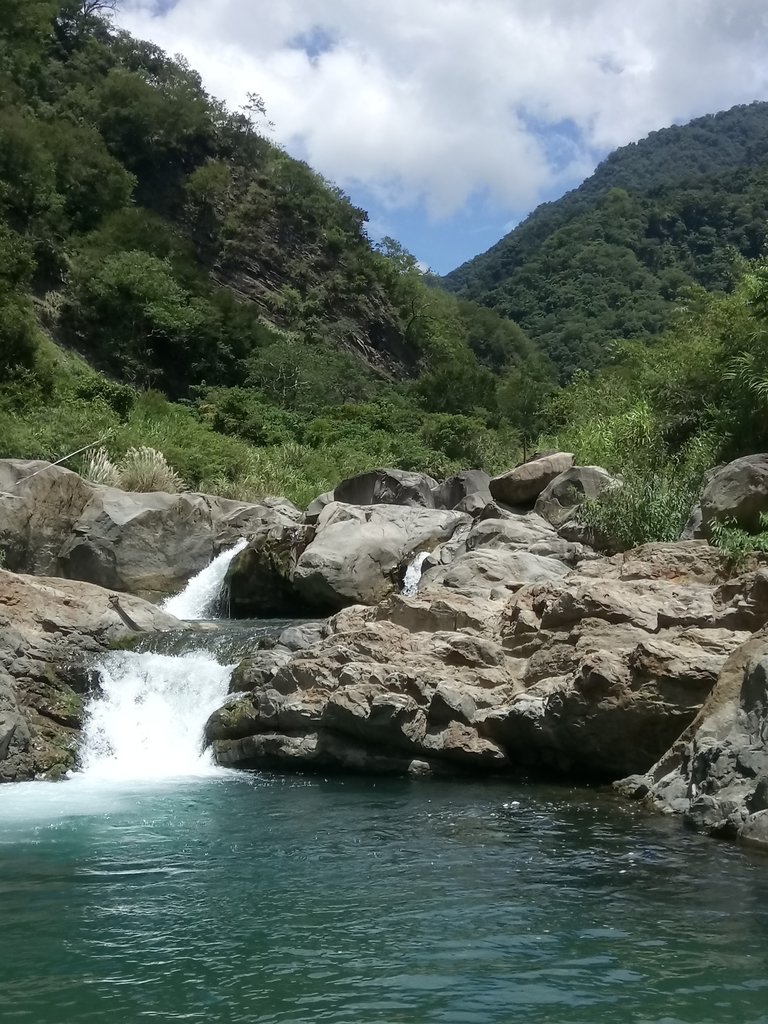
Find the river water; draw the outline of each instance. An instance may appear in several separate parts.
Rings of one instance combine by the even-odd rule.
[[[165,638],[165,648],[107,654],[101,664],[102,690],[91,703],[79,772],[67,782],[0,786],[0,1024],[127,1024],[172,1021],[233,1024],[768,1024],[768,860],[684,832],[677,822],[652,816],[605,793],[502,781],[413,780],[236,773],[217,769],[200,749],[201,728],[210,710],[226,698],[230,668],[248,633],[242,625],[218,634]],[[254,634],[279,630],[261,624]]]

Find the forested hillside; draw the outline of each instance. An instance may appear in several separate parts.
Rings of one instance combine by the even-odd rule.
[[[721,459],[768,448],[768,264],[760,261],[768,219],[767,104],[757,104],[663,132],[614,154],[582,188],[538,211],[492,251],[451,275],[459,296],[426,284],[413,258],[391,238],[374,246],[365,231],[366,216],[343,193],[270,141],[267,115],[258,96],[234,113],[207,94],[197,74],[182,62],[113,28],[105,0],[5,0],[0,27],[0,456],[57,459],[86,446],[103,448],[102,461],[88,468],[86,452],[67,463],[95,474],[146,445],[170,462],[166,483],[250,498],[273,492],[306,502],[351,473],[382,464],[446,475],[459,467],[507,468],[531,445],[566,448],[583,464],[600,464],[621,477],[624,485],[586,508],[585,517],[602,536],[622,545],[677,536],[705,470]],[[724,538],[734,546],[768,543],[736,534]]]
[[[113,27],[108,0],[6,0],[0,25],[0,430],[3,455],[58,457],[101,437],[114,458],[138,443],[162,449],[188,485],[241,493],[278,489],[306,500],[345,474],[378,462],[443,472],[460,463],[502,464],[516,451],[521,415],[515,382],[524,374],[551,388],[551,369],[514,324],[485,309],[424,286],[415,260],[391,239],[374,246],[365,232],[366,215],[335,187],[270,141],[267,114],[258,95],[235,113],[207,94],[195,70]]]
[[[557,201],[543,205],[491,249],[449,274],[441,283],[454,292],[484,304],[519,323],[555,362],[563,380],[579,369],[591,369],[607,363],[616,339],[650,339],[668,326],[674,305],[690,284],[728,293],[742,272],[744,259],[756,259],[764,251],[768,219],[768,103],[755,103],[653,133],[641,142],[618,149],[578,188]]]

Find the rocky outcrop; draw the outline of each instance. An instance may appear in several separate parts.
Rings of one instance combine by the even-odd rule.
[[[574,463],[573,455],[569,453],[555,452],[536,457],[510,471],[491,479],[489,487],[492,497],[503,504],[514,507],[530,507],[548,484],[558,476],[572,467]]]
[[[394,505],[356,506],[333,501],[322,510],[315,526],[300,526],[262,531],[232,562],[226,580],[232,610],[242,615],[329,614],[351,604],[374,605],[400,586],[405,565],[418,551],[427,551],[452,537],[457,528],[470,522],[469,517],[458,512]]]
[[[252,688],[212,717],[207,735],[221,764],[339,767],[394,771],[446,771],[460,767],[494,772],[513,764],[605,779],[647,770],[694,719],[730,655],[747,639],[755,620],[768,611],[757,573],[723,586],[717,580],[725,562],[706,542],[646,546],[622,556],[585,561],[541,582],[521,581],[513,594],[503,580],[498,587],[464,579],[460,590],[445,586],[446,575],[470,555],[493,551],[500,538],[545,530],[533,516],[530,523],[489,522],[472,527],[472,550],[427,573],[417,598],[393,594],[375,608],[351,607],[330,620],[329,635],[291,657],[286,652],[248,668]],[[534,558],[527,552],[501,547],[506,558]]]
[[[283,499],[268,499],[253,505],[202,494],[133,493],[90,483],[71,471],[45,463],[0,460],[0,545],[8,567],[16,571],[63,576],[130,593],[161,594],[179,590],[190,577],[207,565],[218,551],[233,544],[240,537],[272,525],[289,525],[300,519],[300,511]]]
[[[731,519],[750,532],[760,528],[760,514],[768,512],[768,454],[756,454],[740,458],[709,473],[700,498],[691,515],[683,533],[683,539],[709,536],[711,522]]]
[[[491,477],[486,472],[479,470],[469,470],[461,472],[446,480],[433,490],[433,496],[435,507],[443,509],[455,509],[470,498],[478,505],[482,502],[483,508],[491,499],[489,487]],[[462,506],[461,511],[469,511]]]
[[[357,505],[390,504],[412,507],[435,508],[433,492],[439,487],[437,481],[425,474],[409,472],[395,469],[376,469],[358,475],[343,481],[333,491],[334,501]]]
[[[24,576],[0,570],[0,781],[14,781],[39,777],[57,777],[74,765],[75,750],[88,676],[85,666],[97,653],[135,631],[154,631],[170,628],[184,628],[178,620],[139,598],[116,594],[90,584],[62,579]]]
[[[691,725],[647,774],[626,779],[617,784],[619,789],[629,795],[643,797],[664,812],[682,814],[691,827],[714,836],[729,838],[768,849],[768,678],[768,629],[764,628],[736,649],[722,667],[716,684],[699,714]]]
[[[558,528],[572,517],[579,505],[596,497],[608,490],[621,484],[603,468],[595,466],[574,466],[554,478],[539,495],[534,506],[534,512]]]

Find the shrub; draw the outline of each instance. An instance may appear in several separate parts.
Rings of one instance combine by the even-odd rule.
[[[768,514],[762,512],[759,517],[759,531],[752,533],[743,528],[733,518],[722,521],[714,521],[710,526],[712,540],[713,544],[725,553],[734,569],[741,568],[747,560],[750,555],[759,553],[768,552]]]
[[[119,462],[117,467],[119,486],[126,490],[139,492],[160,491],[174,493],[184,490],[184,482],[168,463],[162,453],[152,447],[142,446],[138,448],[130,448]]]
[[[84,461],[81,468],[81,475],[93,483],[114,486],[120,486],[120,473],[118,468],[112,461],[105,447],[99,447],[88,456]]]

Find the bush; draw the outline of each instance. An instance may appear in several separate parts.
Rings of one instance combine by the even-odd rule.
[[[136,448],[130,448],[121,459],[117,467],[119,486],[126,490],[140,492],[161,491],[175,493],[185,489],[184,482],[168,463],[162,453],[155,449],[147,446]]]

